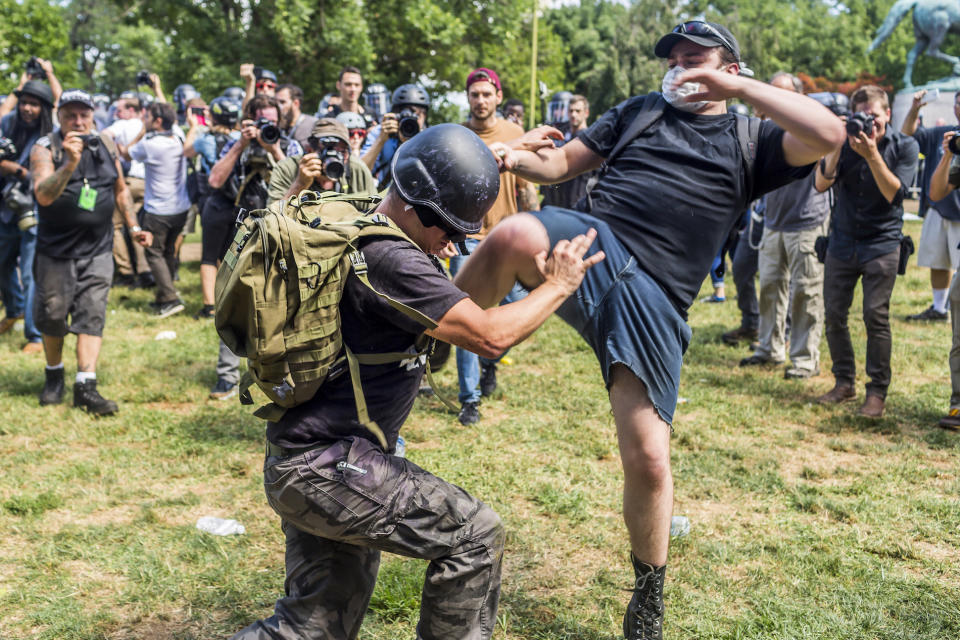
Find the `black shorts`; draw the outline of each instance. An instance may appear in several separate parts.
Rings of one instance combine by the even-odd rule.
[[[105,323],[107,302],[114,269],[112,253],[108,252],[88,258],[68,259],[54,258],[37,253],[34,266],[35,280],[34,316],[36,325],[42,334],[54,337],[63,337],[68,333],[102,336]]]
[[[216,266],[222,259],[226,252],[235,233],[236,215],[232,206],[228,208],[223,207],[222,199],[210,196],[205,203],[204,209],[201,213],[202,239],[202,245],[201,264]]]

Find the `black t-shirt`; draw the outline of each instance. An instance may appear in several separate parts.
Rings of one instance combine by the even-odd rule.
[[[623,150],[591,192],[593,203],[592,214],[609,223],[642,268],[661,285],[681,315],[690,306],[721,247],[750,201],[795,179],[808,175],[814,165],[797,168],[787,165],[782,149],[783,130],[770,121],[761,122],[755,163],[752,193],[748,191],[733,114],[695,115],[666,106],[662,116]],[[600,156],[607,157],[641,109],[646,96],[637,96],[615,106],[578,137],[585,145]]]
[[[114,185],[118,176],[115,162],[102,141],[96,153],[84,147],[80,161],[59,198],[48,206],[38,206],[37,251],[46,256],[64,259],[86,258],[111,252],[113,245],[113,227],[112,218],[115,205]],[[95,205],[91,212],[79,207],[78,202],[84,183],[97,191]],[[50,135],[40,138],[36,144],[51,149],[50,136],[61,136],[58,129]],[[58,170],[66,161],[66,155],[61,149],[59,161],[53,163]]]
[[[423,326],[394,309],[357,279],[351,269],[340,305],[343,339],[354,353],[411,352],[411,360],[383,365],[360,367],[362,386],[370,418],[383,430],[390,448],[394,447],[399,430],[413,406],[424,370],[424,359],[415,357],[414,341],[425,331]],[[467,296],[448,279],[426,254],[407,241],[389,238],[377,238],[369,241],[363,247],[370,282],[378,291],[439,321],[448,310]],[[288,410],[280,422],[268,424],[267,436],[270,441],[283,447],[297,448],[356,435],[376,442],[376,436],[358,423],[352,384],[345,366],[332,374],[311,401]]]

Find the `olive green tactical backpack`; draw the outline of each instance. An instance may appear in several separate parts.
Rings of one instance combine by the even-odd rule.
[[[254,382],[272,401],[254,413],[265,420],[278,420],[286,410],[312,399],[332,369],[346,362],[352,380],[359,422],[371,430],[386,449],[387,444],[380,428],[370,420],[360,384],[359,365],[378,365],[426,356],[434,341],[417,353],[353,354],[342,341],[339,305],[350,268],[361,282],[399,311],[431,330],[438,325],[429,317],[375,290],[367,277],[367,268],[359,243],[362,238],[380,236],[411,240],[388,218],[381,214],[361,214],[356,206],[377,204],[379,196],[306,192],[273,203],[267,208],[250,212],[238,223],[238,230],[218,270],[215,292],[216,299],[215,326],[224,343],[237,355],[248,359],[249,370],[241,382],[241,403],[253,404],[248,391]]]

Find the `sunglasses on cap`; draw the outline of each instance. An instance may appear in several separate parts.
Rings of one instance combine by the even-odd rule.
[[[455,243],[465,242],[466,234],[458,230],[452,230],[441,217],[431,210],[421,205],[410,205],[414,210],[423,227],[436,227],[444,231],[449,241]]]
[[[739,57],[735,49],[725,36],[716,29],[707,23],[702,21],[689,21],[678,25],[671,31],[675,33],[714,37],[720,40],[722,46],[735,56]]]

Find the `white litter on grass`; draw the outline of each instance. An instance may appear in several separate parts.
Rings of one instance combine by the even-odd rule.
[[[902,221],[921,221],[924,219],[919,216],[913,213],[905,212],[902,217]]]
[[[176,332],[171,330],[167,330],[159,332],[155,337],[155,340],[173,340],[177,338]]]
[[[689,402],[689,399],[684,397],[678,397],[677,402],[679,404],[685,404]]]
[[[217,517],[207,516],[199,517],[195,527],[200,530],[214,535],[223,536],[245,533],[245,527],[234,519],[222,519]]]

